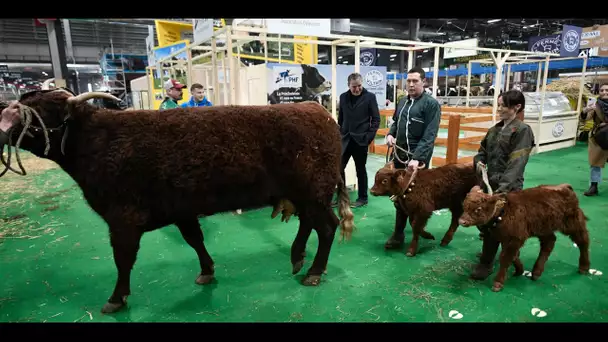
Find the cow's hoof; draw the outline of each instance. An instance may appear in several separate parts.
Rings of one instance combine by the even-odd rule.
[[[417,254],[415,252],[411,251],[407,251],[406,254],[407,257],[413,257]]]
[[[292,274],[294,275],[300,272],[300,271],[303,267],[304,263],[304,260],[302,260],[298,262],[297,261],[294,265],[293,263]]]
[[[446,247],[444,246],[450,245],[448,244],[452,241],[445,240],[442,240],[440,244],[441,247]]]
[[[202,274],[198,276],[195,282],[199,285],[205,285],[211,283],[214,279],[215,278],[214,275],[204,275]]]
[[[539,279],[541,277],[541,273],[535,272],[533,272],[530,278],[535,281]]]
[[[579,268],[579,271],[577,271],[581,274],[588,274],[589,272],[589,267],[585,267],[587,268]]]
[[[385,245],[385,249],[397,249],[401,247],[404,241],[404,238],[398,239],[397,239],[392,236],[386,241]]]
[[[495,282],[492,288],[492,291],[495,292],[500,292],[503,288],[503,284],[499,283],[500,282]]]
[[[302,280],[302,284],[306,286],[317,286],[319,285],[321,280],[321,276],[319,275],[308,275]]]
[[[126,302],[122,301],[124,302],[119,303],[115,303],[107,302],[103,307],[101,310],[102,315],[103,314],[108,314],[115,313],[119,311],[126,306]]]

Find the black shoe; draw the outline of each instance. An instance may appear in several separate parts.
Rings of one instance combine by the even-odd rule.
[[[351,204],[351,207],[354,208],[356,208],[364,206],[368,204],[368,201],[366,200],[360,200],[360,199]]]
[[[585,196],[596,196],[599,194],[598,187],[598,183],[596,182],[592,182],[590,188],[585,192],[584,193]]]

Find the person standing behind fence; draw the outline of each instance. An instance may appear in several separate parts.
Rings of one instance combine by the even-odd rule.
[[[352,204],[353,207],[359,207],[368,204],[368,178],[366,170],[366,166],[368,151],[368,147],[375,138],[380,122],[379,108],[377,102],[376,95],[363,88],[362,83],[362,76],[358,73],[353,73],[348,76],[348,82],[349,90],[340,95],[338,121],[342,137],[342,147],[341,174],[343,179],[345,179],[345,167],[352,156],[355,164],[358,186],[358,196],[357,201]],[[337,205],[334,201],[333,206]]]
[[[204,86],[198,83],[195,83],[191,85],[190,91],[192,95],[189,101],[182,104],[181,107],[185,108],[190,107],[212,106],[212,103],[206,98]]]
[[[160,106],[160,110],[164,110],[168,109],[179,108],[178,101],[182,99],[183,95],[183,91],[184,85],[177,81],[178,80],[170,79],[165,82],[163,86],[166,92],[166,96],[162,102]]]

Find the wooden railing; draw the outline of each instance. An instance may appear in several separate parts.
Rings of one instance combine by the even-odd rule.
[[[481,141],[492,124],[492,107],[479,107],[475,108],[467,107],[454,107],[442,106],[442,111],[440,127],[448,130],[447,138],[437,137],[435,141],[435,146],[439,146],[446,147],[446,157],[440,157],[436,156],[432,158],[432,166],[438,166],[455,163],[470,162],[473,158],[472,156],[458,157],[458,150],[464,150],[477,152]],[[386,155],[388,147],[384,144],[378,145],[372,142],[369,149],[370,153]],[[389,118],[393,116],[394,110],[381,110],[379,115]],[[379,129],[377,134],[384,136],[388,134],[389,128],[385,127]],[[465,132],[465,137],[461,138],[460,135],[461,131]]]

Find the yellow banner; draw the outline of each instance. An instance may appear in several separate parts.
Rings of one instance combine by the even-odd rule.
[[[296,43],[294,46],[294,54],[295,58],[294,62],[297,64],[316,64],[318,59],[318,45],[314,44],[305,44]],[[307,36],[294,36],[294,39],[305,40],[317,40],[317,37]]]
[[[193,31],[193,26],[194,25],[180,22],[167,21],[161,20],[155,20],[155,24],[157,35],[158,43],[158,47],[163,47],[167,45],[173,44],[179,41],[186,40],[192,43]]]

